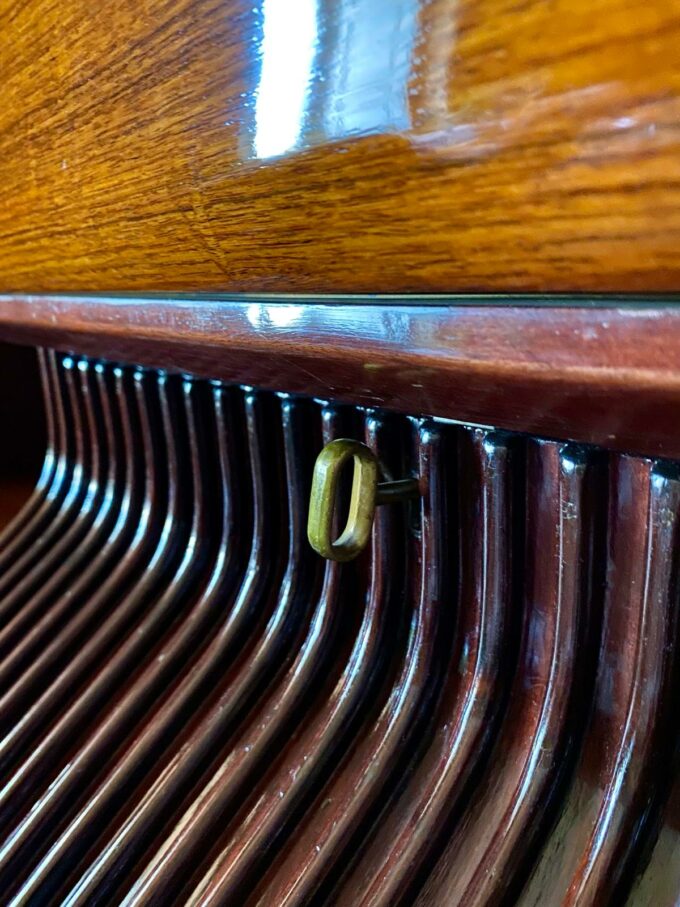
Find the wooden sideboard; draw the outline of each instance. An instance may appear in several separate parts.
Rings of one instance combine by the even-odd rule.
[[[34,348],[42,384],[47,442],[42,472],[23,508],[0,534],[0,901],[13,905],[259,905],[263,907],[669,907],[680,903],[679,567],[680,495],[680,77],[676,63],[680,12],[671,0],[337,0],[128,0],[96,9],[80,0],[0,2],[0,340]],[[307,534],[315,459],[342,437],[371,465],[373,479],[350,497],[350,476],[340,476],[337,507],[372,524],[368,546],[345,564],[316,555]],[[7,446],[23,428],[18,417],[7,426]]]

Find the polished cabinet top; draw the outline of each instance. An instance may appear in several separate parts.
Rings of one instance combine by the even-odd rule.
[[[427,0],[122,0],[103,9],[80,0],[1,1],[0,64],[3,86],[0,110],[0,291],[149,290],[384,292],[667,290],[680,286],[677,234],[680,229],[680,17],[675,0]]]

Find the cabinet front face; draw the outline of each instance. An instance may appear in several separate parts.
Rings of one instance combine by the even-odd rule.
[[[678,552],[680,509],[680,69],[680,11],[676,0],[123,0],[94,9],[80,0],[0,0],[0,341],[28,345],[44,401],[46,443],[42,470],[22,509],[4,526],[3,463],[22,460],[32,403],[16,402],[30,382],[0,345],[0,393],[17,389],[0,451],[0,889],[7,904],[394,907],[667,907],[680,904]]]
[[[642,403],[670,387],[664,374],[644,385],[633,380],[643,363],[647,309],[494,309],[489,320],[527,317],[548,332],[613,324],[631,348],[623,388],[606,384],[608,344],[588,353],[590,392],[607,394],[620,431],[609,445],[578,438],[577,429],[603,431],[593,417],[569,423],[568,393],[583,393],[586,362],[573,379],[579,344],[524,386],[530,406],[520,404],[520,369],[498,358],[485,373],[481,341],[460,345],[465,323],[482,309],[453,309],[354,307],[357,334],[332,354],[329,339],[343,309],[298,303],[201,303],[12,298],[0,310],[9,334],[48,333],[70,339],[71,351],[38,350],[48,424],[46,456],[35,492],[0,538],[0,647],[5,709],[2,884],[17,903],[50,897],[69,904],[98,902],[405,904],[670,904],[678,897],[674,818],[678,648],[677,546],[680,476],[676,459],[645,454],[675,440],[653,423],[638,435]],[[316,458],[318,483],[332,449],[367,464],[364,472],[331,487],[335,503],[311,487]],[[499,416],[485,426],[454,418],[457,383]],[[351,551],[339,536],[348,505],[350,524],[362,512],[370,535]],[[652,312],[672,351],[680,313],[658,308]],[[422,344],[401,354],[382,348],[407,325]],[[309,506],[336,509],[320,547]],[[558,418],[559,439],[511,422]],[[459,325],[459,344],[432,355],[423,342],[450,344],[443,325]],[[515,362],[538,361],[527,334],[514,344]],[[270,350],[251,350],[266,316],[282,333],[265,334]],[[106,346],[136,351],[136,365],[102,356]],[[36,305],[33,323],[20,319],[21,305]],[[121,313],[136,319],[134,331],[121,331]],[[390,385],[401,410],[377,392]],[[338,394],[322,393],[321,381],[337,381]],[[361,343],[361,324],[372,325],[373,340]],[[240,305],[253,333],[239,324]]]

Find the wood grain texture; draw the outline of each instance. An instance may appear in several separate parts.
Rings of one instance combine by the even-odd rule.
[[[121,0],[101,11],[80,0],[1,1],[0,44],[3,99],[0,114],[0,288],[6,291],[145,290],[404,292],[475,290],[677,290],[680,285],[680,71],[676,64],[680,19],[676,0],[432,0],[296,0],[284,16],[275,0]]]
[[[125,298],[0,296],[0,338],[45,344],[77,352],[277,390],[534,433],[562,439],[571,439],[636,453],[680,458],[678,411],[680,403],[680,308],[657,306],[618,308],[554,308],[356,304],[315,305],[293,297],[286,305],[256,299],[232,301]]]

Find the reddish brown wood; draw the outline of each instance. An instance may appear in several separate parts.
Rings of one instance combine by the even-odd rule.
[[[558,825],[545,843],[519,903],[524,907],[621,903],[653,809],[655,784],[663,784],[668,757],[675,741],[659,731],[669,727],[669,673],[676,655],[677,597],[672,576],[680,499],[680,481],[655,471],[647,461],[621,458],[612,463],[607,584],[602,642],[591,717],[573,782],[561,802]],[[674,869],[669,869],[669,880],[675,879]]]
[[[40,531],[36,532],[19,556],[12,552],[4,551],[4,557],[10,562],[0,578],[0,593],[3,597],[0,607],[0,614],[4,619],[13,614],[17,606],[60,562],[59,556],[53,559],[53,554],[63,555],[84,532],[93,519],[95,507],[95,496],[91,493],[96,487],[96,494],[101,497],[101,476],[97,474],[102,443],[96,436],[95,414],[89,397],[81,397],[79,393],[76,362],[70,357],[66,357],[56,378],[61,384],[58,392],[72,416],[69,427],[64,426],[69,451],[68,470],[58,475],[57,501],[59,505],[53,520],[39,526]],[[67,545],[63,544],[66,535]]]
[[[370,580],[366,596],[364,615],[350,650],[340,650],[340,661],[334,672],[340,674],[335,686],[326,687],[326,695],[268,772],[264,773],[260,786],[252,789],[252,773],[256,766],[255,744],[260,748],[272,731],[256,711],[226,756],[213,769],[186,819],[178,818],[174,835],[168,835],[131,889],[131,902],[148,903],[159,897],[169,897],[186,886],[186,897],[191,890],[199,868],[205,861],[205,838],[217,836],[213,850],[218,858],[222,842],[228,859],[223,888],[228,897],[240,897],[244,886],[251,881],[279,828],[290,819],[291,811],[315,793],[353,741],[349,734],[375,695],[376,673],[394,612],[399,573],[388,561],[389,541],[393,540],[395,516],[385,507],[376,518]],[[384,450],[380,422],[368,419],[365,440],[380,453]],[[274,693],[290,699],[291,686],[297,687],[296,694],[309,693],[308,689],[300,688],[295,663],[291,668],[292,682]],[[280,712],[279,703],[274,703],[266,711]],[[234,816],[234,805],[241,803],[241,808]]]
[[[223,533],[220,550],[205,591],[195,607],[196,617],[205,612],[218,620],[218,632],[199,659],[191,660],[192,653],[177,648],[177,637],[186,636],[186,628],[165,640],[165,652],[180,669],[188,657],[188,667],[172,698],[165,701],[152,722],[138,730],[128,750],[121,755],[97,788],[97,801],[104,816],[127,786],[137,786],[140,796],[138,772],[169,733],[181,731],[204,697],[209,697],[218,683],[230,708],[220,712],[224,723],[231,726],[250,702],[265,669],[276,670],[289,621],[294,614],[303,578],[299,574],[310,554],[290,562],[281,593],[265,638],[254,651],[247,635],[257,628],[258,609],[269,610],[279,574],[280,561],[285,552],[284,539],[273,533],[270,518],[273,512],[266,502],[276,490],[271,484],[273,477],[262,456],[263,441],[267,434],[263,422],[262,403],[252,394],[246,400],[251,467],[253,522],[250,552],[246,562],[239,564],[234,552],[234,536],[240,531],[232,498],[238,499],[237,476],[243,467],[239,464],[233,435],[223,436],[227,422],[233,427],[222,387],[213,390],[218,429],[224,500]],[[85,805],[54,845],[24,888],[24,892],[39,890],[47,878],[63,872],[64,859],[92,846],[82,838],[81,826],[102,820]],[[84,897],[87,904],[93,888],[105,881],[106,860],[99,860],[73,897]],[[155,669],[152,662],[126,694],[129,703],[143,696]],[[293,531],[290,542],[292,552],[299,553],[300,514],[288,516]],[[77,757],[87,759],[96,746],[99,733],[96,729]],[[138,821],[123,828],[127,840],[148,830]],[[148,820],[151,806],[169,807],[170,788],[168,784],[164,803],[148,803],[140,815]],[[109,858],[131,856],[106,849],[99,856]],[[233,599],[230,587],[236,579],[238,592]],[[300,494],[294,483],[291,493]],[[301,467],[291,463],[292,472]],[[238,513],[244,519],[243,504]],[[198,759],[198,749],[190,753]]]
[[[548,795],[565,754],[570,696],[582,638],[579,614],[581,588],[584,464],[583,456],[552,443],[532,447],[529,454],[527,552],[521,649],[506,716],[484,777],[418,899],[418,904],[475,907],[500,904],[543,825]]]
[[[41,890],[47,879],[64,881],[65,870],[77,856],[82,857],[93,844],[93,837],[84,830],[101,828],[109,811],[115,810],[118,798],[139,789],[140,781],[156,748],[183,726],[232,660],[246,674],[232,698],[232,709],[244,709],[264,671],[274,661],[304,591],[310,557],[299,550],[305,481],[301,473],[302,455],[290,464],[295,508],[289,509],[290,543],[289,566],[271,630],[257,659],[247,641],[258,596],[266,603],[278,574],[273,547],[275,541],[285,542],[265,527],[264,492],[272,493],[272,487],[261,487],[263,467],[254,463],[254,538],[261,540],[254,545],[246,583],[245,564],[234,538],[237,514],[244,518],[243,507],[237,508],[239,494],[235,488],[238,458],[233,437],[229,438],[225,428],[230,419],[229,393],[219,386],[212,388],[212,404],[218,436],[221,490],[220,538],[213,565],[207,573],[203,589],[187,618],[163,639],[161,652],[139,674],[113,712],[99,717],[83,747],[72,758],[72,765],[78,772],[91,774],[93,764],[104,767],[107,744],[123,732],[125,713],[138,713],[150,688],[157,682],[159,670],[176,670],[182,681],[158,711],[153,722],[139,728],[130,744],[96,787],[96,810],[86,801],[56,841],[21,890],[22,898]],[[210,635],[210,623],[225,621],[200,659],[192,658],[197,640]],[[254,411],[251,431],[256,434],[253,452],[259,451],[262,415],[256,401],[250,401]],[[286,548],[278,545],[277,562]],[[300,422],[294,411],[287,421]],[[199,472],[193,472],[194,480],[201,485]],[[287,429],[289,442],[293,424]],[[240,594],[234,598],[241,582]]]
[[[503,695],[499,680],[505,676],[503,658],[508,626],[508,612],[512,610],[511,573],[512,530],[510,453],[507,439],[490,432],[477,431],[460,439],[457,492],[460,511],[460,596],[457,603],[451,596],[453,588],[445,583],[441,606],[444,610],[460,608],[455,645],[451,647],[447,665],[448,673],[435,719],[436,725],[430,744],[395,803],[387,806],[375,828],[375,838],[366,846],[362,846],[357,864],[345,877],[332,899],[344,907],[390,905],[413,889],[436,840],[444,839],[473,767],[483,760]],[[449,559],[455,549],[449,536],[447,550]],[[288,884],[292,886],[297,874],[289,869]],[[437,569],[443,572],[446,560]],[[335,805],[334,814],[343,812]],[[437,509],[438,520],[444,515]]]
[[[114,535],[99,553],[109,574],[94,590],[89,588],[87,570],[73,581],[69,589],[55,600],[40,622],[33,626],[3,665],[5,669],[11,665],[14,656],[38,634],[51,633],[49,640],[15,682],[6,686],[0,699],[0,712],[5,720],[23,710],[23,719],[0,745],[4,758],[26,744],[42,720],[55,714],[55,702],[64,707],[64,692],[71,693],[88,670],[115,641],[116,628],[136,613],[158,574],[158,568],[149,571],[145,582],[140,579],[155,554],[162,558],[164,547],[157,543],[164,518],[166,502],[159,458],[165,454],[165,448],[152,431],[151,402],[147,399],[153,379],[138,372],[132,376],[115,369],[115,393],[123,434],[123,445],[119,453],[125,464],[125,494]],[[122,603],[115,619],[101,623],[113,603]],[[88,642],[77,652],[77,645],[85,637]],[[133,593],[128,591],[133,583],[140,583]]]
[[[569,439],[658,456],[680,456],[677,413],[680,400],[680,308],[661,306],[603,308],[499,307],[436,304],[431,307],[387,304],[305,304],[295,298],[281,304],[261,300],[217,301],[92,298],[0,297],[0,335],[9,339],[46,343],[91,354],[279,390],[320,396]]]
[[[117,832],[112,842],[101,851],[72,893],[75,903],[89,903],[94,892],[111,891],[111,871],[115,870],[114,884],[120,884],[121,870],[130,869],[140,857],[140,844],[148,840],[158,818],[179,805],[193,774],[212,759],[223,744],[223,733],[234,729],[236,719],[249,702],[248,693],[257,681],[258,672],[264,669],[263,660],[275,659],[269,667],[273,677],[279,677],[287,662],[277,662],[276,647],[281,645],[281,621],[291,603],[291,588],[284,582],[270,629],[253,652],[239,656],[218,687],[218,701],[210,700],[204,719],[189,731],[183,751],[178,752],[160,777],[156,776],[141,801]],[[273,702],[263,704],[260,710],[262,725],[254,725],[260,734],[247,749],[236,746],[232,753],[231,766],[235,769],[231,794],[242,797],[253,772],[260,770],[272,744],[290,725],[309,684],[314,682],[320,666],[333,648],[333,638],[337,631],[337,608],[341,605],[338,567],[329,564],[307,636],[297,640],[300,648],[293,663],[273,691]],[[260,508],[260,529],[255,536],[261,540],[252,546],[251,559],[236,606],[236,615],[241,614],[241,620],[254,608],[263,606],[257,599],[262,596],[261,575],[262,542],[265,538],[264,508]],[[196,666],[197,678],[208,677],[224,669],[229,644],[233,637],[233,620],[227,619],[223,631]],[[337,433],[337,418],[331,410],[324,415],[325,436],[328,441]],[[158,715],[156,726],[173,714],[177,703],[169,703]],[[256,470],[254,478],[256,499],[261,481]],[[139,739],[153,737],[153,727]],[[177,692],[180,699],[187,693],[181,686]]]
[[[6,689],[12,679],[17,679],[17,669],[26,666],[32,655],[37,657],[55,627],[55,615],[72,611],[94,587],[116,554],[120,553],[121,518],[126,516],[126,478],[123,468],[124,456],[115,455],[119,425],[114,425],[109,388],[105,385],[105,369],[99,363],[93,366],[82,360],[78,364],[81,393],[88,416],[88,435],[92,451],[88,490],[73,523],[53,545],[49,558],[43,559],[43,570],[34,569],[4,597],[2,607],[5,622],[0,631],[0,689]],[[49,607],[56,597],[60,607]],[[127,458],[133,452],[128,447]]]
[[[202,547],[189,544],[201,528],[205,539],[205,506],[199,492],[195,507],[191,485],[185,481],[186,459],[190,456],[187,441],[192,429],[183,430],[179,410],[184,401],[178,390],[169,393],[161,386],[160,399],[169,470],[167,483],[160,479],[162,505],[167,504],[161,535],[147,529],[148,512],[139,523],[150,560],[132,590],[120,599],[120,588],[113,586],[113,602],[121,605],[111,613],[97,616],[105,618],[47,688],[27,700],[24,712],[0,743],[0,756],[7,780],[0,797],[0,815],[7,838],[0,873],[6,887],[19,882],[26,865],[26,852],[37,853],[40,836],[63,816],[64,797],[76,784],[82,788],[86,776],[77,772],[58,771],[59,764],[68,766],[75,742],[105,702],[120,691],[120,686],[157,642],[156,636],[177,614],[187,595],[187,585],[197,580],[197,556]],[[42,810],[21,809],[49,785],[49,795],[40,797]],[[26,695],[20,679],[7,695],[10,703]],[[88,677],[89,682],[81,696],[78,684]],[[150,458],[146,465],[151,477],[156,470]],[[41,732],[38,746],[26,747]],[[190,531],[185,521],[188,510],[192,515]],[[153,697],[159,694],[149,686],[148,695]],[[148,543],[157,541],[156,547],[148,552]],[[151,497],[159,492],[152,481]],[[191,455],[197,460],[199,452],[195,449]],[[119,646],[127,636],[128,645]],[[58,782],[48,785],[58,775]]]
[[[309,901],[329,875],[355,852],[357,828],[362,826],[370,812],[381,808],[385,795],[409,767],[403,756],[413,746],[414,736],[424,733],[419,716],[430,696],[440,695],[439,672],[435,670],[438,644],[444,649],[449,641],[441,628],[446,622],[445,587],[451,576],[445,560],[447,546],[446,495],[441,433],[426,423],[416,432],[415,443],[422,494],[420,521],[420,551],[415,561],[413,584],[414,608],[409,643],[389,694],[376,720],[361,730],[355,750],[319,793],[299,825],[284,854],[269,867],[253,898],[260,905],[277,904],[284,905]],[[221,903],[234,875],[227,847],[209,868],[191,896],[191,903]]]
[[[14,640],[0,665],[0,884],[10,903],[41,901],[88,907],[113,903],[326,904],[402,907],[415,903],[477,905],[670,905],[680,897],[672,856],[677,834],[676,762],[678,525],[680,498],[677,465],[486,429],[466,428],[166,375],[48,355],[47,390],[55,426],[54,463],[15,535],[24,554],[56,526],[78,526],[71,498],[86,472],[88,493],[103,501],[111,487],[125,490],[114,506],[125,527],[120,560],[107,534],[90,529],[70,540],[73,599],[51,582],[52,548],[40,549],[24,574],[48,580],[18,607],[11,584],[0,597],[0,639]],[[419,474],[422,502],[378,507],[372,549],[351,565],[321,565],[303,539],[311,463],[323,440],[364,433],[390,475]],[[83,587],[82,580],[95,565],[107,578]],[[89,540],[92,557],[81,571],[81,546]],[[87,418],[96,399],[102,404],[102,420]],[[0,578],[15,568],[0,559]]]

